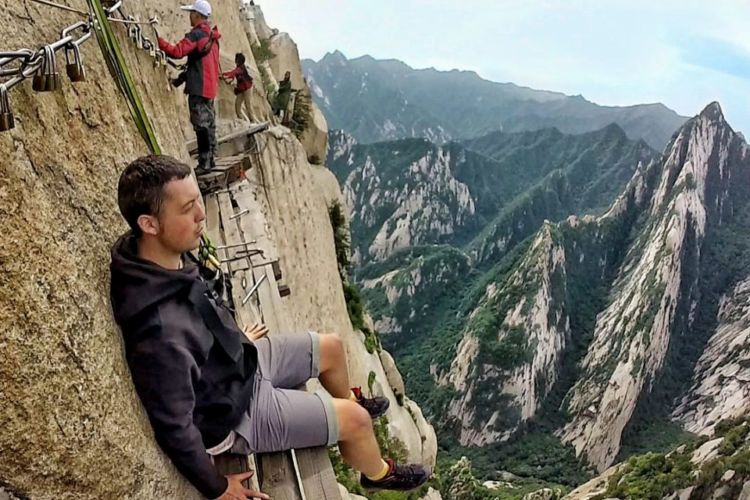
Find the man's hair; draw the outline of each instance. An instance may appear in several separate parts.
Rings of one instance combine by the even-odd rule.
[[[137,159],[128,165],[121,175],[118,184],[118,203],[120,211],[136,237],[141,236],[141,231],[138,225],[138,218],[142,215],[158,215],[165,199],[164,186],[171,181],[184,179],[191,174],[191,168],[171,157],[162,155],[149,155]]]
[[[246,59],[243,53],[237,53],[235,56],[235,61],[240,64],[245,64],[246,60]]]

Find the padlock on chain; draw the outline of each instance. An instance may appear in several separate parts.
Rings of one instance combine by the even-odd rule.
[[[49,45],[44,48],[44,57],[42,65],[34,76],[32,82],[32,89],[38,92],[51,92],[61,89],[61,84],[60,77],[56,67],[56,58],[54,50]]]
[[[12,130],[15,126],[14,116],[11,109],[7,89],[5,85],[0,85],[0,132]]]
[[[49,55],[51,62],[47,68],[47,81],[45,87],[45,91],[49,92],[53,92],[62,89],[61,79],[60,75],[57,70],[56,55],[54,50],[49,46]]]
[[[44,54],[42,57],[42,63],[41,65],[34,75],[32,81],[32,89],[37,92],[43,92],[46,86],[46,69],[48,62],[48,58],[47,49],[45,46],[44,50]]]
[[[66,72],[72,83],[73,82],[82,82],[86,81],[85,68],[82,62],[79,46],[73,43],[66,47],[65,51],[66,61]],[[71,58],[71,53],[72,55],[72,61]]]

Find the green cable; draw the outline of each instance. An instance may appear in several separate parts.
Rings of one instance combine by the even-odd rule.
[[[140,133],[152,154],[161,154],[161,150],[150,121],[129,71],[116,37],[100,0],[87,0],[97,22],[95,29],[96,37],[110,72],[127,101],[131,114]]]

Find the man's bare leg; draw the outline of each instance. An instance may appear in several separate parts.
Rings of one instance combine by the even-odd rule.
[[[333,399],[334,407],[337,415],[339,428],[339,448],[344,461],[349,465],[368,476],[377,476],[382,470],[384,464],[374,432],[371,418],[367,411],[358,404],[347,399]]]
[[[351,389],[346,362],[346,357],[342,340],[338,335],[332,334],[324,334],[319,336],[320,342],[320,372],[319,379],[324,388],[335,398],[349,399]]]
[[[362,473],[361,484],[369,489],[392,489],[405,491],[413,489],[423,484],[429,479],[430,473],[429,469],[417,464],[399,464],[384,461],[374,433],[372,410],[362,405],[362,400],[352,401],[344,349],[341,339],[335,335],[322,335],[321,340],[321,372],[320,379],[325,388],[334,396],[333,402],[339,429],[338,443],[343,460],[349,465]]]

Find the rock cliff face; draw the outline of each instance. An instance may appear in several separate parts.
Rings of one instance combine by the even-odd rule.
[[[508,439],[528,423],[541,422],[600,472],[614,462],[624,443],[645,426],[673,420],[691,432],[710,434],[721,417],[747,414],[747,318],[745,313],[750,245],[750,158],[747,144],[726,122],[717,103],[687,122],[676,134],[661,158],[634,165],[635,173],[615,201],[602,215],[573,216],[559,223],[545,222],[534,236],[514,248],[489,269],[468,261],[469,270],[439,274],[441,267],[430,260],[438,251],[431,247],[414,247],[362,270],[363,284],[379,310],[398,313],[400,318],[426,318],[415,299],[429,280],[452,279],[453,297],[438,297],[433,313],[437,332],[419,345],[391,313],[378,318],[407,367],[405,378],[427,388],[419,395],[440,415],[441,427],[462,445],[485,448]],[[349,147],[344,138],[333,150],[334,155]],[[440,250],[440,261],[458,258]],[[420,373],[427,362],[431,377],[420,377]],[[428,352],[413,352],[415,345]]]
[[[292,315],[291,322],[301,328],[313,327],[319,331],[339,333],[344,338],[350,360],[350,375],[354,384],[366,388],[372,373],[374,377],[373,392],[391,399],[391,407],[387,414],[391,435],[404,443],[411,459],[434,464],[437,448],[435,433],[412,401],[395,397],[397,392],[404,396],[403,384],[398,383],[400,376],[395,366],[381,361],[381,357],[388,359],[387,353],[369,353],[365,346],[363,334],[352,329],[338,272],[332,228],[329,221],[328,208],[332,201],[341,199],[341,192],[333,174],[324,168],[308,165],[302,145],[285,128],[277,127],[261,140],[264,172],[255,171],[250,178],[251,183],[264,183],[269,186],[266,195],[262,190],[257,194],[262,206],[268,234],[278,245],[286,282],[294,292],[286,300],[288,309]]]
[[[21,498],[198,498],[197,494],[177,473],[157,447],[132,387],[108,301],[109,247],[125,228],[116,208],[116,181],[127,162],[148,152],[131,119],[126,105],[107,71],[97,45],[92,40],[83,47],[89,81],[73,86],[65,79],[60,93],[32,94],[29,82],[11,91],[11,99],[16,115],[16,129],[0,136],[0,228],[4,236],[0,243],[0,344],[3,354],[0,365],[0,484]],[[351,374],[356,382],[366,387],[370,371],[374,371],[382,393],[392,398],[392,433],[404,441],[413,457],[435,462],[434,433],[418,412],[399,406],[377,355],[363,354],[364,346],[349,324],[339,278],[327,208],[332,196],[339,196],[335,178],[323,168],[308,165],[309,151],[325,152],[326,146],[319,133],[307,143],[307,151],[288,130],[277,126],[264,136],[263,163],[265,189],[253,183],[263,204],[269,232],[276,238],[292,294],[289,305],[296,325],[339,333],[347,342]],[[188,160],[186,141],[192,139],[184,94],[170,89],[165,73],[128,41],[121,26],[114,27],[164,153]],[[78,16],[37,4],[0,0],[0,19],[10,31],[5,39],[14,47],[35,47],[57,39],[60,29],[78,20]],[[249,29],[234,2],[215,2],[214,21],[222,30],[222,60],[230,60],[235,52],[244,51],[252,68],[256,68],[247,34]],[[175,40],[187,30],[187,18],[178,11],[178,0],[161,1],[135,0],[126,2],[127,13],[145,19],[158,13],[164,36]],[[218,107],[223,131],[235,126],[232,89],[222,86]],[[252,102],[257,117],[271,117],[263,86],[258,84]],[[261,40],[275,35],[255,17],[253,27]],[[317,121],[324,138],[324,123]],[[250,175],[259,175],[257,164]]]
[[[561,308],[565,298],[556,295],[565,287],[565,251],[550,223],[539,233],[530,246],[528,255],[517,266],[505,283],[490,283],[478,305],[471,314],[446,380],[459,395],[449,406],[449,416],[461,423],[459,441],[462,445],[478,446],[507,439],[517,429],[517,425],[533,417],[556,380],[556,372],[569,335],[568,319]]]
[[[666,454],[650,454],[633,457],[628,462],[615,465],[564,497],[571,500],[591,500],[603,498],[662,498],[670,500],[711,500],[730,499],[747,500],[750,496],[750,475],[747,468],[750,445],[748,438],[749,423],[746,418],[726,419],[715,428],[710,439],[706,435],[700,440],[687,443]]]
[[[748,308],[750,304],[750,281],[746,279],[736,285],[730,293],[722,297],[719,307],[718,324],[715,332],[711,337],[695,368],[691,388],[681,400],[673,415],[690,432],[708,435],[714,430],[716,424],[723,419],[738,417],[745,414],[750,406],[750,319]]]
[[[723,234],[723,229],[746,224],[745,197],[750,184],[750,165],[747,145],[725,122],[718,104],[712,104],[681,129],[666,152],[657,185],[651,197],[647,224],[630,249],[632,260],[623,267],[614,283],[609,305],[598,315],[593,339],[583,360],[581,377],[569,394],[567,407],[573,418],[563,431],[563,436],[601,470],[611,464],[619,450],[622,432],[635,412],[639,401],[648,400],[647,395],[665,390],[674,397],[680,380],[669,380],[683,369],[696,363],[696,354],[703,350],[712,325],[703,323],[705,316],[715,318],[717,306],[714,294],[732,291],[722,289],[734,280],[745,277],[733,274],[734,269],[725,267],[725,250],[745,236]]]
[[[748,326],[744,311],[748,262],[746,257],[748,217],[746,195],[750,186],[750,164],[747,145],[726,123],[717,104],[712,104],[677,132],[662,161],[641,167],[620,197],[602,217],[572,218],[558,225],[545,225],[509,272],[496,275],[468,317],[451,369],[440,381],[456,393],[449,408],[461,443],[479,446],[507,439],[520,423],[533,417],[550,391],[567,394],[560,404],[568,420],[559,430],[559,436],[600,471],[611,465],[620,450],[624,432],[641,419],[673,414],[690,431],[709,434],[721,417],[747,413],[745,334]],[[687,384],[694,366],[692,388]]]
[[[620,127],[612,125],[598,131],[580,135],[567,135],[553,129],[509,134],[497,132],[476,139],[440,145],[421,139],[410,139],[360,146],[347,133],[333,133],[329,164],[343,186],[347,206],[352,213],[352,227],[356,261],[363,265],[384,260],[401,250],[421,245],[444,243],[460,247],[473,239],[470,249],[479,261],[492,261],[500,258],[513,246],[535,232],[546,217],[557,221],[572,213],[600,209],[609,205],[633,174],[638,162],[647,163],[655,154],[644,142],[630,141]]]

